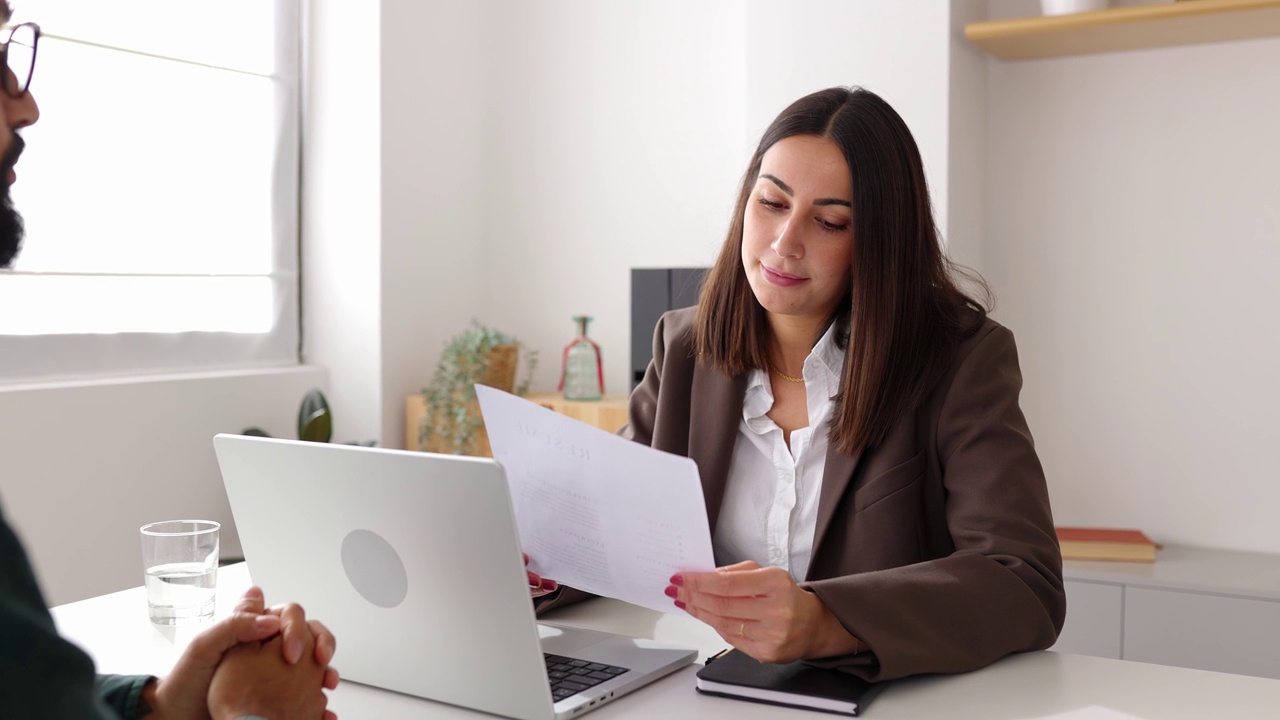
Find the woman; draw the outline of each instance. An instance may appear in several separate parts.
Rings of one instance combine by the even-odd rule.
[[[863,89],[832,88],[804,97],[783,111],[764,134],[744,177],[728,235],[695,307],[664,314],[655,332],[653,361],[631,398],[628,437],[696,460],[703,481],[718,571],[675,575],[666,591],[677,607],[712,626],[730,644],[762,661],[784,662],[802,659],[879,681],[913,674],[974,670],[1012,652],[1042,649],[1054,643],[1065,614],[1061,567],[1044,477],[1018,399],[1021,380],[1012,333],[988,318],[983,304],[960,289],[936,233],[920,154],[903,120],[881,98]],[[540,604],[541,610],[574,600],[574,593],[563,591]]]

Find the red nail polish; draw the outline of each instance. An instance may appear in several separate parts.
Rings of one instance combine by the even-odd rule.
[[[678,589],[673,586],[667,586],[664,591],[667,596],[673,598],[678,598]]]
[[[683,601],[676,600],[674,603],[676,607],[683,610],[686,609],[686,605]]]
[[[670,580],[671,584],[677,586],[682,586],[684,583],[682,575],[676,574],[671,577]]]

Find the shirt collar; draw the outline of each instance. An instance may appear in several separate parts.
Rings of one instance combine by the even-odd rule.
[[[816,359],[820,365],[828,374],[828,380],[833,388],[838,387],[845,362],[845,351],[841,350],[836,341],[836,323],[832,323],[828,327],[811,352],[809,357]],[[806,358],[806,368],[810,362]]]
[[[806,376],[806,386],[811,385],[813,380],[826,381],[819,383],[830,390],[830,394],[834,394],[839,386],[845,360],[845,354],[836,343],[836,326],[833,322],[827,329],[812,349],[804,364],[804,372]],[[754,369],[748,374],[746,391],[744,396],[743,417],[749,421],[764,416],[773,405],[773,396],[767,372],[762,369]],[[823,378],[810,378],[813,372],[823,373]]]
[[[768,382],[768,377],[762,369],[754,369],[748,374],[746,391],[744,396],[743,411],[743,418],[750,421],[765,415],[772,406],[773,402],[772,390]]]

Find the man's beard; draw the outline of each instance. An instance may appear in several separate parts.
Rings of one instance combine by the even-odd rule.
[[[0,163],[0,268],[7,268],[20,251],[24,233],[24,225],[21,217],[14,208],[7,179],[9,171],[14,167],[25,144],[19,135],[13,133],[9,149]]]

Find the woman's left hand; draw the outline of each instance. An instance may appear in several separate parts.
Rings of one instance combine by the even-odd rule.
[[[523,560],[526,567],[527,578],[530,588],[530,592],[531,598],[536,599],[555,592],[559,587],[557,581],[549,578],[543,578],[537,574],[527,569],[530,562],[530,558],[528,554],[522,552]]]
[[[829,613],[816,595],[799,587],[784,569],[777,567],[762,567],[751,560],[703,573],[684,572],[673,576],[665,592],[686,612],[711,626],[730,645],[763,662],[789,662],[812,656],[816,641]]]

